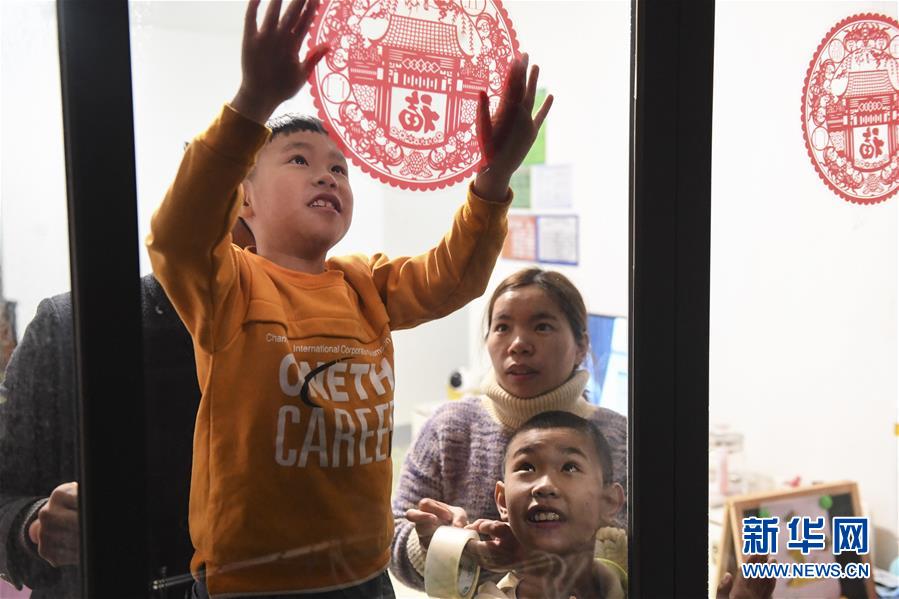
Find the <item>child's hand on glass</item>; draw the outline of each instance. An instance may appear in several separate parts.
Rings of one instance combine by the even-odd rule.
[[[553,96],[549,94],[535,115],[533,115],[539,69],[536,65],[532,66],[528,75],[528,55],[524,54],[512,61],[498,108],[492,120],[489,111],[489,102],[486,92],[481,92],[479,100],[477,118],[478,141],[482,155],[481,170],[475,180],[475,192],[484,199],[501,201],[506,198],[509,180],[521,164],[536,139],[537,134],[553,103]]]
[[[299,51],[319,4],[319,0],[292,0],[280,18],[281,0],[271,0],[261,24],[257,24],[257,10],[261,0],[249,0],[245,17],[241,57],[242,77],[240,88],[231,105],[238,113],[257,122],[264,124],[280,104],[296,95],[308,79],[317,63],[326,55],[330,48],[326,43],[312,48],[303,61],[299,61]]]

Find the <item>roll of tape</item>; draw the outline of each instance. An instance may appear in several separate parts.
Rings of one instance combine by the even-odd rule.
[[[468,541],[480,538],[475,531],[449,526],[440,526],[432,537],[427,552],[425,564],[425,589],[429,597],[443,599],[469,599],[474,595],[480,568],[474,559],[463,551]]]

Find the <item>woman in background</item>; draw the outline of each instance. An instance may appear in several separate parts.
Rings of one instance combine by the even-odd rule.
[[[412,588],[424,589],[424,560],[431,534],[441,525],[464,526],[479,519],[500,520],[494,500],[495,482],[502,478],[503,451],[513,431],[534,415],[548,411],[568,411],[591,421],[600,429],[612,448],[612,480],[622,485],[615,489],[626,489],[627,420],[623,415],[588,403],[583,394],[590,375],[581,367],[589,351],[586,307],[579,291],[565,276],[557,272],[531,268],[518,271],[501,282],[493,294],[488,305],[486,345],[491,358],[492,373],[482,394],[443,404],[423,427],[406,457],[393,501],[395,528],[392,550],[391,570],[398,579]],[[627,519],[626,508],[616,515],[615,525],[624,528]],[[484,567],[500,564],[490,562],[497,556],[479,555],[478,559]],[[608,536],[613,544],[623,539],[624,532]],[[501,537],[504,531],[491,531]]]

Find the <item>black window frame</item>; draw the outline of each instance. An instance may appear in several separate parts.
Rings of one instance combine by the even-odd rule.
[[[79,433],[79,512],[82,526],[81,571],[82,597],[147,597],[150,585],[148,554],[145,411],[144,400],[136,186],[128,0],[64,0],[57,2],[66,171]]]
[[[707,464],[708,445],[709,299],[712,109],[714,37],[714,0],[636,0],[632,5],[632,39],[630,237],[629,392],[629,597],[708,597],[708,541]]]
[[[707,592],[707,474],[701,466],[707,463],[709,275],[714,0],[632,0],[630,195],[629,433],[630,597],[705,597]],[[83,530],[82,559],[84,597],[147,597],[150,593],[146,524],[147,502],[143,387],[132,88],[127,0],[65,0],[57,3],[65,140],[81,442],[80,491]]]

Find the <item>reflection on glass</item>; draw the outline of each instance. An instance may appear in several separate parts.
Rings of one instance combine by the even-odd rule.
[[[226,444],[210,436],[210,409],[216,426],[238,426],[214,419],[224,409],[207,396],[196,423],[201,462],[195,467],[192,514],[199,561],[228,585],[255,568],[277,568],[303,555],[319,576],[359,577],[358,560],[348,548],[355,534],[364,535],[391,528],[385,501],[374,518],[340,498],[363,496],[364,476],[352,476],[326,506],[314,502],[309,492],[278,495],[312,470],[317,482],[301,488],[322,490],[334,485],[352,458],[357,470],[366,459],[370,470],[383,467],[380,482],[390,480],[390,460],[376,460],[390,452],[396,484],[404,459],[413,459],[423,435],[412,436],[424,421],[433,428],[432,413],[473,407],[467,416],[495,433],[455,450],[440,447],[437,459],[460,459],[477,449],[482,476],[465,481],[442,473],[437,486],[469,492],[477,509],[467,506],[469,519],[500,516],[494,498],[495,483],[503,476],[502,457],[510,426],[523,422],[523,412],[505,424],[493,410],[478,406],[490,400],[480,383],[493,368],[483,345],[485,298],[433,322],[408,331],[382,332],[381,322],[371,323],[377,341],[360,348],[388,358],[389,372],[379,360],[330,363],[340,355],[310,354],[299,346],[331,347],[336,326],[310,333],[298,324],[302,319],[267,313],[260,303],[249,306],[243,330],[271,336],[249,362],[211,354],[202,339],[202,319],[192,318],[185,281],[206,279],[163,273],[160,277],[195,336],[204,389],[244,390],[242,398],[259,396],[259,388],[277,384],[265,397],[277,398],[274,415],[262,405],[246,413],[244,425],[271,433],[267,441],[254,443],[235,427]],[[609,92],[629,88],[630,7],[628,2],[506,2],[505,6],[521,46],[541,68],[538,99],[551,92],[557,100],[533,149],[511,183],[515,193],[510,229],[514,235],[485,286],[490,291],[508,276],[533,262],[564,274],[583,297],[581,323],[573,327],[555,302],[557,332],[566,339],[570,360],[554,354],[545,367],[555,375],[535,390],[516,390],[511,380],[541,378],[521,371],[493,389],[523,410],[572,409],[595,420],[611,445],[608,468],[588,443],[584,452],[601,466],[590,471],[603,476],[602,523],[622,527],[626,512],[611,509],[623,501],[626,488],[626,420],[606,407],[622,408],[627,343],[621,343],[618,322],[627,316],[627,94]],[[185,147],[234,95],[241,81],[240,54],[244,4],[131,2],[131,11],[139,206],[141,235],[149,234],[151,216],[171,184]],[[330,254],[417,255],[441,238],[467,190],[466,182],[425,194],[405,191],[379,183],[348,160],[355,224]],[[252,516],[256,531],[224,549],[222,564],[209,557],[203,525],[207,502],[195,486],[212,470],[233,472],[236,483],[242,481],[238,466],[254,458],[254,495],[227,491],[230,503],[242,514],[255,514],[262,505],[292,512],[271,526]],[[186,489],[188,457],[169,448],[168,467],[151,467],[152,490]],[[598,538],[583,522],[578,528],[612,561],[626,568],[626,537],[621,529],[604,531]],[[148,410],[170,415],[167,425],[149,429],[152,459],[153,437],[169,426],[179,426],[178,439],[187,436],[195,421],[184,414],[197,403],[183,402],[184,412],[169,412],[165,398],[151,395]],[[418,504],[398,488],[393,509],[399,519],[392,554],[398,560],[412,538],[402,503]],[[187,567],[160,560],[168,569],[153,571],[158,584],[190,583]],[[193,362],[174,356],[166,363],[148,359],[148,381],[177,377],[166,372]],[[307,375],[306,398],[326,405],[342,428],[318,428],[316,412],[301,400]],[[306,89],[277,108],[276,112],[317,113]],[[594,367],[593,406],[579,398],[588,378],[580,368],[572,378],[572,369],[586,358]],[[447,403],[447,378],[460,370],[465,400]],[[310,512],[320,527],[331,527],[330,536],[302,541],[295,532],[309,529]],[[439,111],[443,105],[406,94],[401,106]],[[617,319],[613,329],[587,322],[587,312]],[[391,394],[393,415],[379,414],[375,398]],[[338,72],[351,47],[335,50],[329,69]],[[365,520],[350,532],[332,533],[347,517]],[[599,332],[593,348],[574,339],[585,330]],[[578,69],[579,56],[600,56],[588,71]],[[377,3],[353,3],[360,16],[378,9]],[[557,392],[565,396],[547,404],[527,399]],[[397,596],[412,597],[417,593],[394,579]],[[614,23],[600,40],[590,23]],[[356,402],[364,392],[370,405],[339,406],[334,401]],[[352,333],[340,333],[341,345],[360,345]],[[141,251],[142,273],[150,273],[148,253]],[[420,589],[424,582],[413,564],[413,586]],[[182,239],[200,239],[199,228],[193,226]],[[610,565],[601,571],[617,579],[619,566]],[[305,155],[294,166],[314,163],[315,155]],[[403,314],[391,314],[391,326],[400,326]],[[485,2],[460,2],[470,12]],[[267,150],[293,134],[276,135]],[[195,160],[199,146],[194,143],[185,154]],[[318,142],[319,132],[297,133]],[[249,228],[258,234],[261,226],[248,219]],[[266,167],[264,153],[257,158],[260,171]],[[167,244],[154,229],[154,244]],[[394,574],[410,566],[394,562]],[[541,345],[541,355],[559,349]],[[319,366],[327,366],[323,375],[311,374]],[[209,487],[216,498],[225,487]],[[302,516],[304,527],[288,525]],[[423,496],[450,498],[436,491]],[[174,271],[184,259],[169,261]],[[350,121],[363,114],[348,110]],[[313,344],[308,335],[325,336]],[[257,252],[267,255],[257,238]]]
[[[773,596],[858,597],[875,592],[872,578],[857,585],[844,567],[852,560],[833,551],[834,516],[858,516],[870,518],[871,554],[854,558],[875,568],[899,570],[897,538],[897,359],[896,349],[897,227],[896,198],[885,193],[894,187],[891,160],[896,161],[895,99],[899,84],[895,76],[896,4],[889,2],[719,2],[716,7],[710,346],[710,579],[715,581],[744,562],[742,517],[779,518],[780,543],[766,552],[783,564],[840,565],[839,577],[804,581],[792,575],[779,577]],[[802,553],[787,544],[803,541],[802,519],[814,522],[823,517],[826,548]],[[846,493],[828,490],[845,480],[857,487],[857,505],[840,504]],[[754,502],[742,503],[746,493],[756,494]],[[824,485],[805,495],[808,486]]]
[[[80,595],[78,564],[79,543],[77,500],[77,440],[71,299],[65,291],[69,288],[66,197],[55,4],[51,3],[5,2],[0,7],[3,105],[0,114],[2,169],[0,192],[0,304],[2,308],[0,367],[4,368],[0,393],[0,597],[76,597]],[[18,344],[7,364],[12,344]]]

